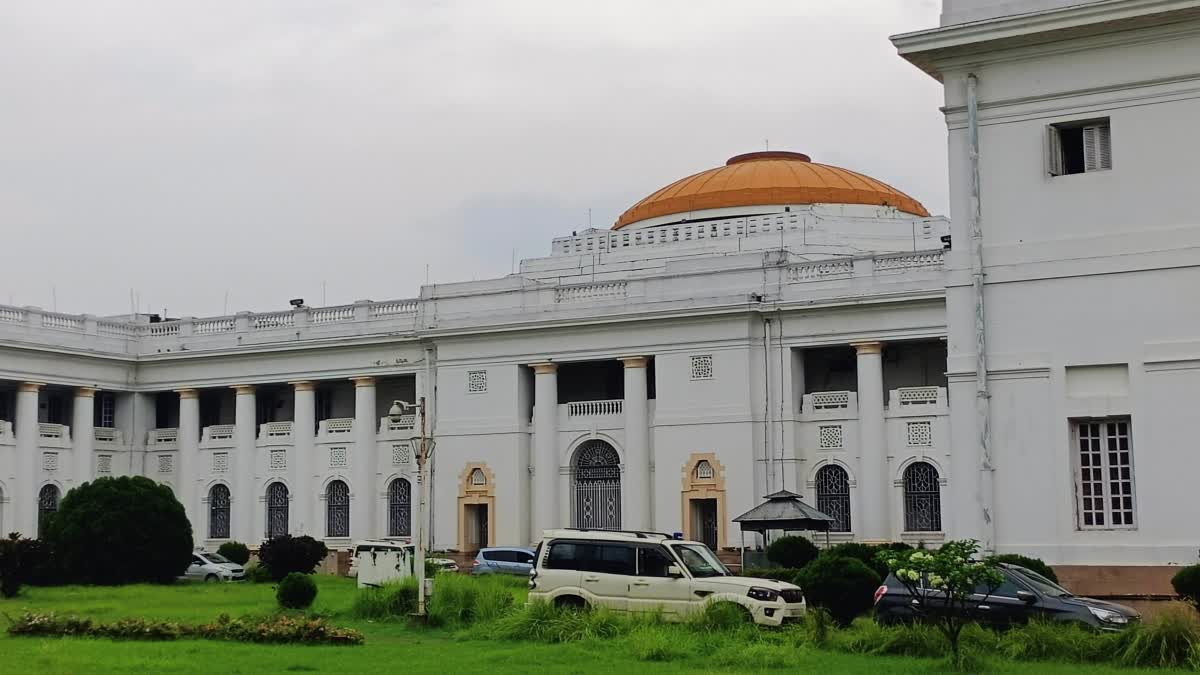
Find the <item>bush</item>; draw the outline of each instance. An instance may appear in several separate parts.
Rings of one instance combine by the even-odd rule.
[[[362,619],[386,619],[411,616],[417,609],[418,591],[417,580],[413,576],[398,581],[384,584],[380,587],[364,589],[356,596],[352,609],[352,616]]]
[[[742,571],[740,576],[755,578],[770,579],[788,583],[796,583],[795,580],[800,571],[798,568],[788,568],[781,567],[777,568],[749,568]]]
[[[1191,607],[1183,603],[1174,603],[1142,627],[1134,629],[1124,650],[1120,651],[1120,662],[1125,666],[1152,668],[1178,668],[1191,665],[1200,644],[1200,621]]]
[[[1025,556],[1018,554],[1000,554],[989,557],[989,561],[996,563],[1002,563],[1014,565],[1026,568],[1056,583],[1058,579],[1053,569],[1040,559]]]
[[[785,536],[776,540],[769,545],[766,552],[769,560],[778,565],[788,568],[802,568],[818,556],[819,550],[813,543],[803,536]]]
[[[267,583],[273,581],[270,571],[266,567],[259,563],[255,562],[250,564],[245,568],[246,576],[246,580],[252,583]]]
[[[168,487],[141,476],[102,477],[70,490],[63,498],[57,512],[48,519],[45,538],[53,550],[66,580],[88,584],[111,585],[141,582],[165,583],[173,581],[185,572],[191,561],[193,544],[191,526],[181,505]]]
[[[30,567],[33,562],[31,554],[31,546],[36,541],[23,538],[19,533],[13,532],[6,539],[0,540],[0,593],[3,597],[10,598],[17,595],[22,585],[26,582],[31,570]]]
[[[294,643],[343,645],[362,644],[363,635],[355,630],[335,627],[320,619],[296,618],[285,616],[233,619],[223,614],[215,623],[192,625],[164,621],[133,618],[122,619],[110,624],[99,623],[89,619],[69,616],[61,617],[54,614],[25,613],[8,627],[9,635],[47,637],[82,636],[114,639],[173,640],[181,638],[195,638],[281,644]]]
[[[840,625],[848,625],[856,617],[870,610],[874,603],[874,594],[881,582],[879,575],[856,558],[840,557],[825,553],[802,569],[797,577],[797,581],[803,592],[809,607],[824,607]]]
[[[1181,568],[1172,579],[1172,585],[1177,595],[1189,602],[1200,610],[1200,565],[1192,565]]]
[[[289,609],[306,609],[311,605],[317,594],[317,588],[314,580],[309,575],[296,572],[292,572],[282,579],[277,588],[276,597],[280,606]]]
[[[269,571],[272,581],[278,582],[291,573],[311,574],[329,552],[324,544],[306,535],[298,537],[284,535],[265,541],[259,549],[259,562]]]
[[[26,541],[24,555],[24,583],[34,586],[51,586],[63,584],[65,575],[61,571],[58,558],[54,553],[53,547],[47,541],[35,539]]]
[[[217,551],[217,553],[232,562],[243,566],[247,564],[250,558],[250,550],[246,545],[235,541],[231,541],[221,544]]]

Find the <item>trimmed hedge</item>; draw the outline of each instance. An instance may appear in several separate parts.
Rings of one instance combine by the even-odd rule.
[[[1180,597],[1189,602],[1200,610],[1200,565],[1191,565],[1182,568],[1174,575],[1171,582],[1175,591]]]
[[[291,573],[312,574],[328,553],[325,544],[306,535],[298,537],[285,535],[266,540],[259,549],[259,563],[269,571],[272,580],[278,582]]]
[[[281,607],[288,609],[305,609],[311,606],[317,595],[318,591],[315,581],[309,575],[296,572],[291,572],[279,583],[276,593],[276,598]]]
[[[741,571],[740,576],[764,579],[768,579],[790,583],[796,583],[795,579],[801,570],[797,568],[784,568],[748,568]]]
[[[221,544],[216,553],[232,562],[244,566],[248,563],[250,556],[250,550],[245,544],[235,541],[231,541]]]
[[[803,567],[816,558],[820,552],[817,546],[805,537],[799,536],[784,536],[770,543],[766,551],[768,560],[782,567],[798,569]]]
[[[9,626],[8,633],[14,636],[56,637],[79,636],[132,640],[172,640],[190,638],[278,644],[303,643],[312,644],[355,645],[364,643],[363,635],[357,630],[336,627],[321,619],[280,616],[261,618],[245,617],[235,620],[224,614],[213,623],[194,625],[166,621],[139,619],[122,619],[112,623],[103,623],[80,617],[26,612]]]
[[[843,626],[848,625],[858,616],[871,610],[874,603],[874,594],[881,582],[880,575],[856,558],[832,555],[827,551],[800,571],[795,582],[801,587],[809,607],[819,607],[828,610],[833,619]]]

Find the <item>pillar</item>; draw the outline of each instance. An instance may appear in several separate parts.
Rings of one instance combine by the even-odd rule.
[[[23,382],[19,385],[16,400],[15,429],[15,453],[16,479],[10,484],[11,490],[12,522],[15,530],[30,538],[37,537],[37,501],[40,484],[37,473],[39,444],[38,406],[41,383]]]
[[[74,464],[73,482],[76,487],[91,479],[94,453],[94,416],[95,388],[79,387],[75,389],[71,430]]]
[[[307,534],[316,538],[322,538],[324,533],[316,527],[320,501],[315,498],[313,482],[313,469],[315,450],[315,388],[311,381],[297,381],[291,383],[294,389],[294,410],[292,431],[293,449],[288,468],[291,476],[291,489],[289,493],[293,507],[290,512],[289,523],[290,530],[296,535]]]
[[[193,530],[194,541],[200,544],[208,535],[208,524],[201,511],[195,490],[199,473],[198,466],[200,427],[199,395],[197,389],[177,389],[179,397],[179,410],[177,432],[177,441],[178,455],[177,459],[178,495]]]
[[[653,526],[651,488],[648,417],[647,358],[643,356],[620,358],[624,366],[624,400],[623,405],[625,421],[625,468],[623,479],[624,506],[622,528],[633,530],[651,530]]]
[[[887,447],[885,427],[881,352],[883,347],[881,341],[851,343],[857,353],[857,387],[859,430],[860,479],[858,483],[862,513],[857,517],[861,527],[859,534],[864,541],[889,541],[891,537],[888,503],[891,492],[891,481],[887,480]]]
[[[258,504],[255,487],[257,446],[257,410],[255,389],[254,385],[238,385],[233,387],[236,393],[235,404],[235,474],[234,479],[235,491],[231,506],[231,536],[250,546],[256,546],[261,540],[262,522],[266,518],[259,518],[256,512]]]
[[[377,412],[375,377],[356,377],[351,379],[355,385],[355,415],[353,427],[354,446],[349,455],[352,480],[351,487],[351,511],[350,532],[353,539],[370,539],[372,534],[376,530],[375,519],[377,491],[375,487],[377,468],[376,453],[378,416]]]
[[[532,364],[535,376],[533,476],[531,502],[531,536],[533,540],[540,540],[542,531],[560,526],[558,490],[559,470],[557,415],[558,411],[557,364],[547,363]]]

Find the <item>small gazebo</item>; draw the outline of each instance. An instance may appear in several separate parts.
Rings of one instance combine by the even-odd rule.
[[[760,533],[766,538],[766,532],[773,530],[786,530],[823,531],[826,535],[826,545],[829,545],[829,534],[834,518],[802,502],[800,495],[784,489],[765,496],[766,501],[734,519],[741,526],[742,538],[741,555],[743,566],[745,555],[744,533],[748,531]]]

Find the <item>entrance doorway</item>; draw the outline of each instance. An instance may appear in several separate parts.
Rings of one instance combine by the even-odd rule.
[[[488,532],[489,515],[487,503],[480,504],[464,504],[465,550],[471,552],[477,551],[481,548],[486,547],[489,541]]]
[[[576,452],[571,472],[574,497],[572,508],[572,524],[575,528],[617,530],[621,528],[621,470],[619,456],[612,446],[601,440],[586,441]]]
[[[698,541],[702,542],[714,551],[718,549],[718,512],[717,499],[690,499],[691,509],[691,530],[695,535]]]

